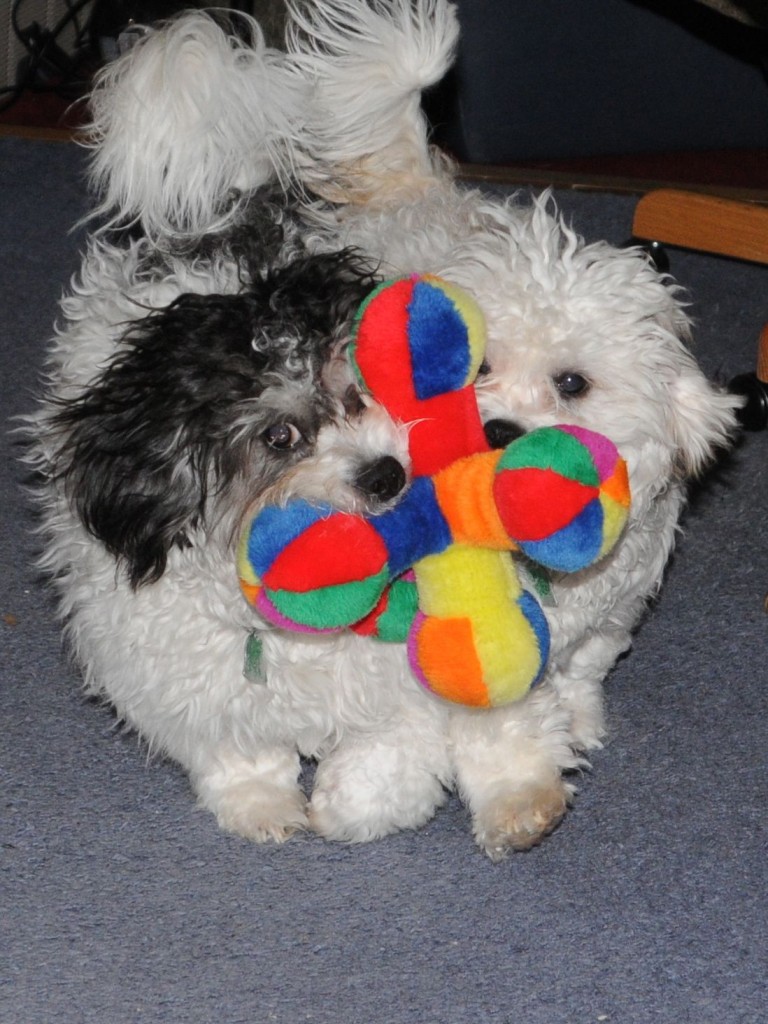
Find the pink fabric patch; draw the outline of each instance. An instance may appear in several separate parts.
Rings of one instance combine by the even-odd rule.
[[[589,450],[594,462],[601,482],[611,476],[616,466],[618,455],[615,445],[605,436],[575,425],[561,425],[556,428],[570,434],[578,440]]]
[[[417,611],[410,630],[407,641],[407,650],[409,663],[413,674],[417,681],[426,689],[431,691],[430,685],[419,664],[417,654],[417,641],[420,628],[426,617],[422,612]]]

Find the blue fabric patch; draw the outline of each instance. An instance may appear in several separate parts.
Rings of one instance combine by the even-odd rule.
[[[427,282],[416,282],[408,308],[408,336],[415,393],[422,400],[461,389],[467,384],[471,358],[467,326],[452,300],[436,286]]]
[[[388,563],[392,576],[397,576],[423,557],[444,551],[452,541],[451,531],[438,504],[432,480],[426,476],[414,479],[409,489],[396,507],[379,516],[371,517],[368,521],[383,539],[389,555]]]
[[[578,516],[568,525],[550,536],[539,541],[528,541],[520,544],[521,549],[528,557],[552,570],[567,572],[576,572],[592,564],[599,554],[603,541],[604,512],[600,501],[596,498],[588,504]]]
[[[298,537],[309,527],[321,519],[328,518],[334,510],[329,506],[311,505],[302,499],[289,503],[286,507],[268,506],[255,517],[251,524],[247,545],[248,559],[257,576],[263,577],[286,546]]]
[[[522,591],[517,603],[534,631],[538,643],[540,654],[540,666],[532,685],[536,685],[542,678],[549,657],[550,647],[550,632],[547,620],[541,607],[535,598],[528,591]]]

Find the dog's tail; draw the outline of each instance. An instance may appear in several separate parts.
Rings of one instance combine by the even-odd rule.
[[[293,68],[301,81],[312,80],[312,102],[301,143],[302,157],[297,159],[305,185],[334,201],[375,201],[377,194],[387,195],[434,177],[436,163],[428,145],[426,123],[419,104],[422,91],[441,79],[452,62],[459,32],[454,7],[445,0],[289,0],[287,43]]]
[[[92,121],[86,142],[94,151],[90,174],[101,200],[97,214],[108,217],[110,224],[139,222],[150,237],[196,236],[225,227],[237,211],[238,197],[270,181],[291,175],[292,145],[309,106],[309,83],[286,66],[285,54],[267,47],[258,23],[242,14],[228,30],[215,19],[201,12],[190,12],[145,35],[131,50],[101,72],[92,95]]]

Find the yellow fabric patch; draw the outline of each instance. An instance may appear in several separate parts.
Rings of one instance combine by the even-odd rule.
[[[599,499],[602,506],[604,519],[603,524],[603,540],[599,556],[602,557],[613,548],[626,522],[628,509],[630,504],[630,493],[627,467],[625,461],[620,461],[617,465],[615,472],[603,482]]]
[[[613,548],[626,522],[626,510],[624,506],[611,499],[601,495],[599,499],[603,510],[603,540],[598,558],[601,558]]]
[[[248,556],[248,546],[249,530],[244,528],[241,532],[237,547],[236,560],[237,570],[241,581],[254,587],[260,586],[261,582],[251,566]]]
[[[540,652],[536,635],[516,602],[522,590],[512,559],[490,550],[454,545],[438,556],[430,556],[417,563],[415,570],[419,587],[421,609],[426,615],[446,619],[466,619],[472,623],[473,645],[481,666],[491,705],[523,697],[540,668]]]

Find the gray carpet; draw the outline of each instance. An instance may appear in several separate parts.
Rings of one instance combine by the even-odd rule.
[[[633,651],[615,670],[608,689],[612,740],[596,757],[567,823],[542,847],[494,866],[473,847],[464,809],[454,800],[425,829],[363,846],[331,845],[312,837],[298,837],[282,848],[258,847],[220,833],[212,817],[196,808],[184,776],[171,765],[148,761],[132,737],[116,732],[109,712],[84,700],[61,649],[50,601],[30,566],[35,547],[12,441],[3,430],[0,637],[1,892],[0,897],[0,1021],[4,1024],[267,1024],[576,1024],[653,1022],[738,1024],[766,1021],[766,755],[768,546],[763,522],[768,504],[768,434],[753,435],[698,489],[662,597],[646,619]],[[82,234],[66,232],[84,209],[83,155],[70,145],[0,139],[1,418],[28,410],[61,290],[77,263]],[[768,311],[768,269],[687,253],[672,253],[674,273],[692,295],[700,357],[708,373],[725,377],[752,367],[755,339]],[[630,233],[632,198],[562,192],[561,203],[583,235],[621,241]]]

